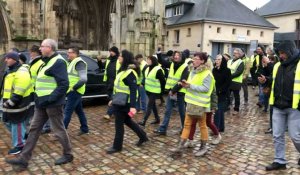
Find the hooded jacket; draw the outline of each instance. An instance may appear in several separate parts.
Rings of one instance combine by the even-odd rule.
[[[296,47],[294,42],[292,41],[286,41],[282,43],[277,47],[277,51],[281,51],[287,54],[288,58],[287,60],[283,61],[281,59],[281,64],[278,68],[278,70],[274,81],[274,98],[275,96],[274,106],[280,109],[292,108],[293,92],[294,82],[297,64],[298,64],[300,56],[299,51]]]

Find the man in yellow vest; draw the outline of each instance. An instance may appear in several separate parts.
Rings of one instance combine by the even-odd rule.
[[[80,129],[78,136],[89,133],[89,130],[86,117],[84,111],[83,112],[82,102],[81,98],[85,91],[85,88],[87,80],[87,65],[85,61],[79,56],[79,49],[76,47],[70,47],[67,52],[70,63],[68,66],[68,76],[70,84],[67,96],[67,102],[64,109],[64,124],[66,129],[67,129],[71,120],[72,114],[75,110],[75,112],[78,116],[80,124],[81,124]]]
[[[118,58],[120,54],[118,48],[114,46],[109,49],[109,51],[110,55],[105,62],[105,70],[103,80],[103,82],[106,82],[107,88],[107,93],[110,100],[112,100],[113,91],[114,85],[114,81],[116,77],[117,73],[120,68],[121,64],[119,63]],[[112,112],[112,107],[108,107],[107,112],[106,116],[105,114],[104,117],[106,119],[110,119],[111,115],[112,117],[113,110]],[[99,61],[98,64],[99,66]]]
[[[263,65],[262,60],[265,55],[265,50],[264,46],[260,45],[259,44],[256,50],[257,54],[254,61],[253,66],[254,66],[256,70],[255,75],[256,79],[261,76],[261,75],[263,71]],[[258,83],[259,91],[259,99],[257,105],[260,109],[265,103],[265,96],[263,92],[263,88],[261,83]]]
[[[244,63],[244,67],[243,78],[242,87],[244,95],[244,104],[247,105],[248,103],[248,77],[250,73],[251,61],[250,59],[246,54],[244,50],[241,51],[243,51],[242,60]]]
[[[138,88],[138,95],[136,110],[137,108],[138,113],[144,113],[146,112],[147,104],[147,97],[145,89],[144,85],[143,87],[144,82],[142,82],[144,79],[144,73],[148,66],[147,67],[147,62],[146,62],[141,54],[139,54],[135,56],[135,60],[136,60],[140,68],[140,70],[141,72],[137,82]]]
[[[233,115],[237,115],[239,113],[240,103],[240,94],[239,94],[241,89],[243,78],[244,67],[244,63],[241,59],[244,53],[243,52],[240,48],[235,48],[233,54],[233,59],[229,60],[227,64],[228,67],[231,71],[231,76],[232,80],[229,90],[230,88],[230,93],[233,92],[235,102]]]
[[[166,135],[167,130],[172,112],[173,107],[175,102],[177,102],[178,109],[181,121],[181,127],[182,129],[184,125],[185,111],[185,103],[184,99],[186,90],[179,84],[178,83],[183,80],[187,80],[189,73],[187,65],[185,62],[185,57],[182,57],[182,54],[178,51],[174,51],[173,55],[172,62],[167,61],[163,59],[162,58],[160,48],[159,49],[157,53],[158,60],[162,67],[166,67],[170,68],[170,69],[165,87],[165,89],[169,91],[169,94],[167,100],[165,115],[162,124],[153,132],[159,135]]]
[[[19,54],[16,52],[9,52],[5,57],[5,61],[8,68],[4,75],[4,80],[0,88],[3,101],[3,120],[11,133],[13,149],[9,150],[8,154],[19,154],[22,150],[24,146],[25,142],[26,122],[30,115],[31,116],[33,111],[32,94],[33,90],[30,83],[30,76],[28,68],[22,65],[19,60]]]
[[[57,42],[52,39],[45,39],[42,43],[40,47],[43,56],[43,60],[45,63],[41,68],[38,73],[35,85],[36,100],[35,101],[35,110],[33,118],[31,124],[28,137],[25,145],[21,154],[18,158],[10,159],[6,159],[6,162],[13,165],[16,165],[23,169],[28,167],[28,163],[32,156],[32,153],[37,143],[41,131],[43,126],[48,119],[50,120],[52,130],[55,135],[58,139],[63,148],[63,156],[55,161],[55,165],[59,165],[67,163],[73,161],[73,156],[70,142],[69,137],[64,126],[63,121],[63,107],[65,103],[66,92],[67,92],[69,85],[67,69],[67,64],[62,56],[56,53],[57,46]]]
[[[270,98],[270,105],[273,105],[273,114],[272,118],[273,126],[273,135],[275,151],[275,155],[273,163],[267,166],[266,171],[286,169],[287,161],[285,157],[286,146],[285,141],[285,134],[286,128],[288,128],[288,132],[291,139],[297,151],[300,153],[300,86],[300,53],[295,44],[294,41],[284,41],[278,45],[277,50],[278,50],[281,61],[276,64],[273,69],[273,77],[271,93]],[[264,80],[266,78],[262,77],[260,81]],[[297,164],[300,165],[300,158]]]

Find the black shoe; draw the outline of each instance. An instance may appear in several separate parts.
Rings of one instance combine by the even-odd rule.
[[[151,124],[159,124],[160,122],[160,120],[155,120],[150,123]]]
[[[106,152],[108,154],[112,154],[123,151],[120,149],[116,149],[112,147],[111,147],[107,149]]]
[[[266,171],[279,170],[285,170],[286,168],[286,164],[282,164],[275,162],[273,162],[273,163],[269,165],[266,167]]]
[[[136,144],[137,147],[139,147],[143,145],[145,143],[149,141],[150,140],[146,137],[145,139],[140,139]]]
[[[25,161],[19,157],[20,158],[6,159],[5,160],[8,164],[20,166],[22,168],[26,169],[28,166],[28,162]]]
[[[298,164],[300,167],[300,159],[299,157]]]
[[[8,151],[8,154],[13,155],[15,155],[20,154],[23,148],[24,147],[19,147],[17,146]]]
[[[44,129],[41,131],[41,135],[46,134],[51,132],[51,129]]]
[[[80,136],[86,134],[88,135],[90,133],[88,132],[79,131],[77,135],[78,136]]]
[[[68,154],[64,155],[60,158],[55,161],[55,165],[60,165],[68,163],[73,161],[74,157],[72,154]]]
[[[143,127],[145,127],[146,122],[144,121],[140,122],[138,122],[139,125]]]
[[[166,136],[166,132],[165,131],[155,130],[154,129],[154,133],[158,135],[162,135]]]
[[[27,140],[29,133],[26,132],[24,136],[24,140]]]
[[[267,134],[272,134],[272,129],[270,128],[264,133]]]
[[[263,106],[259,101],[256,105],[260,108],[264,107]]]

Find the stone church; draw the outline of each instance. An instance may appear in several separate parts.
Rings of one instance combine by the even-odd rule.
[[[103,51],[107,50],[110,46],[114,45],[122,49],[128,49],[136,54],[140,53],[144,55],[148,55],[153,54],[156,46],[162,43],[165,35],[163,28],[165,28],[164,19],[164,6],[162,0],[0,0],[0,54],[7,52],[10,48],[15,47],[21,50],[28,49],[34,44],[39,44],[44,38],[52,38],[57,40],[59,44],[59,49],[66,49],[70,46],[77,46],[81,49]]]

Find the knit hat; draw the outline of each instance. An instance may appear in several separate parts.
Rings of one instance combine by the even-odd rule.
[[[115,46],[114,46],[110,48],[109,51],[114,52],[118,57],[120,53],[119,54],[119,49]]]
[[[172,56],[173,55],[173,51],[171,50],[170,49],[167,53],[167,56]]]
[[[27,58],[24,54],[20,53],[19,52],[19,57],[22,62],[25,63],[26,63],[27,59]]]
[[[5,57],[6,58],[10,58],[16,60],[14,61],[19,61],[20,58],[18,53],[16,52],[10,52],[6,54]]]

